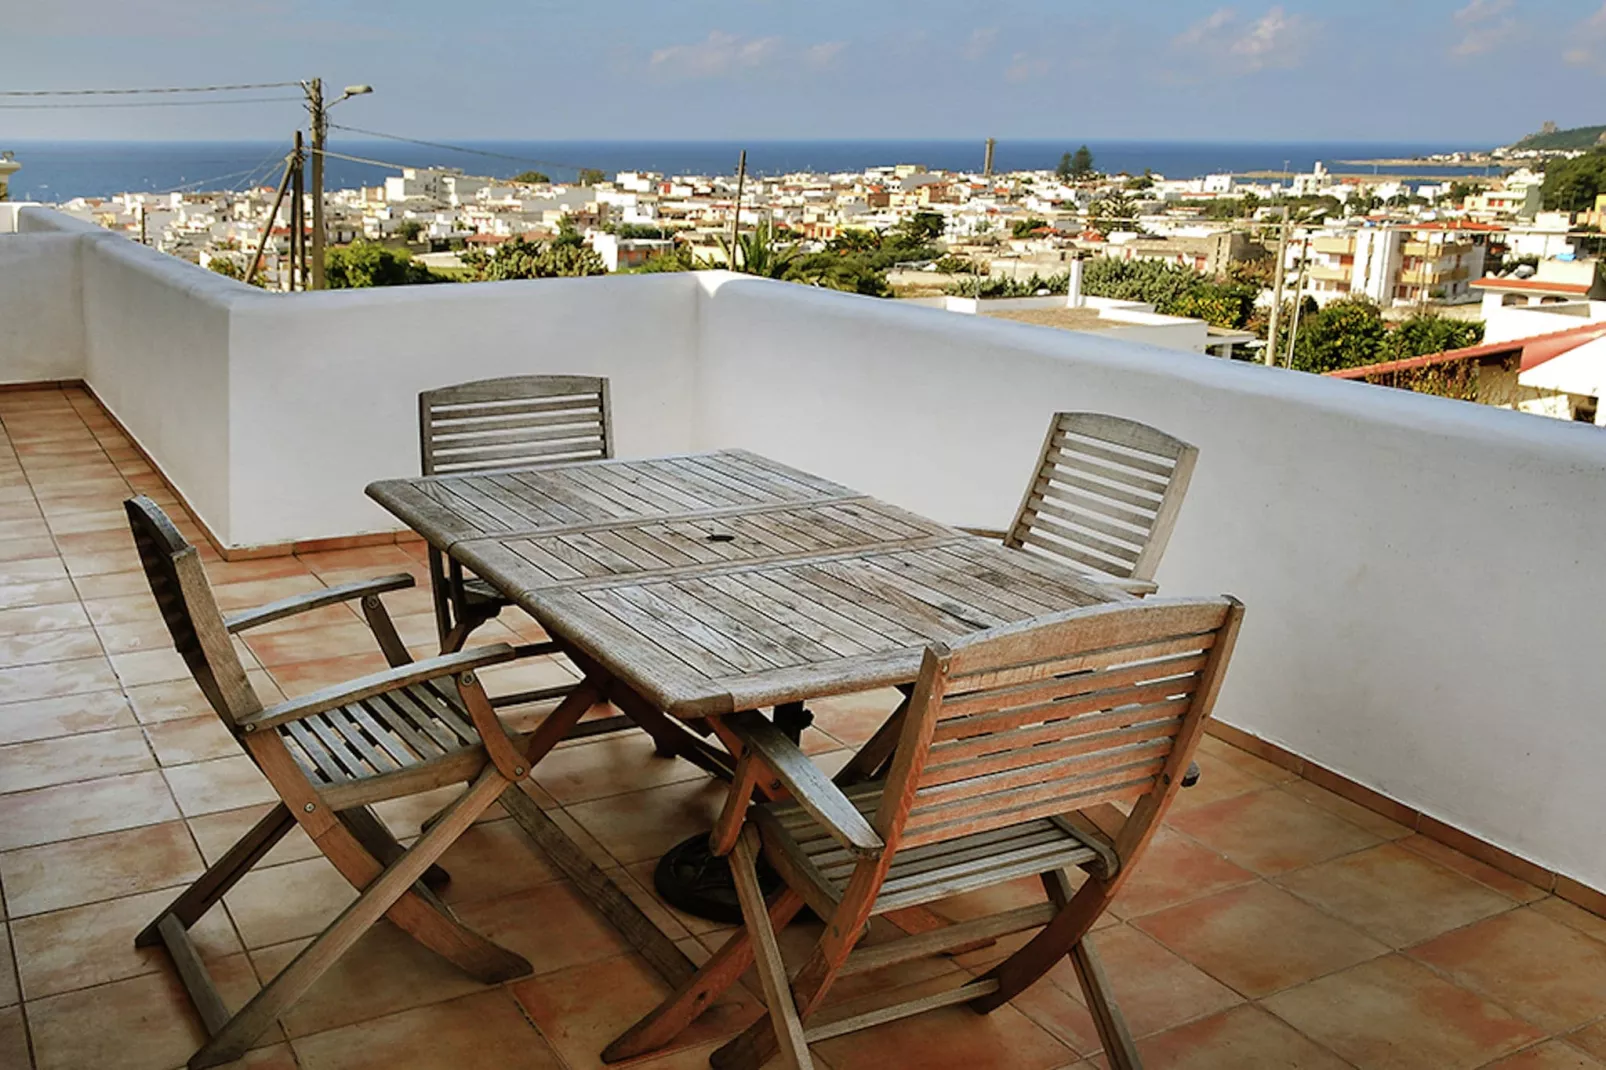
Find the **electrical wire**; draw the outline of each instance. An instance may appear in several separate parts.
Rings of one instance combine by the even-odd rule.
[[[145,101],[122,103],[78,103],[0,103],[0,109],[13,110],[27,109],[36,110],[77,109],[112,109],[193,106],[211,106],[253,104],[273,102],[300,101],[299,97],[290,96],[202,100]]]
[[[276,88],[301,87],[303,83],[295,81],[283,82],[255,83],[186,87],[106,89],[44,90],[25,91],[17,90],[0,90],[0,97],[88,96],[101,95],[170,94],[237,91]]]

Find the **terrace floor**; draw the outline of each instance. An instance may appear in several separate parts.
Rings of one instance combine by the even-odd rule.
[[[182,1065],[202,1035],[164,955],[132,948],[133,934],[260,815],[272,795],[188,681],[147,592],[119,505],[133,489],[163,500],[192,539],[201,534],[91,397],[71,388],[0,394],[0,928],[0,1068],[166,1070]],[[1096,940],[1149,1068],[1606,1068],[1606,921],[1213,738],[1201,750],[1202,782],[1183,795]],[[663,987],[497,808],[443,859],[454,878],[445,895],[467,922],[530,958],[534,976],[497,988],[479,987],[381,922],[241,1064],[262,1069],[596,1068],[602,1045],[657,1002]],[[688,764],[653,757],[643,736],[565,744],[539,766],[531,793],[697,958],[723,938],[721,929],[659,906],[650,892],[652,862],[666,847],[710,825],[723,789]],[[991,1017],[954,1007],[817,1045],[819,1064],[832,1070],[987,1067],[1033,1070],[1100,1067],[1095,1032],[1068,967]],[[196,940],[233,1005],[281,968],[354,894],[298,832],[196,926]],[[270,700],[383,667],[356,612],[338,607],[254,633],[245,643],[254,682]],[[365,575],[424,569],[416,548],[392,545],[232,563],[203,548],[224,611]],[[828,767],[865,739],[892,703],[881,694],[818,703],[806,746]],[[704,1066],[713,1046],[759,1011],[752,984],[705,1017],[682,1050],[634,1065],[662,1070]],[[999,958],[1012,944],[854,979],[853,988],[945,985]],[[435,630],[423,588],[385,596],[404,636],[426,654]],[[492,691],[552,681],[561,664],[522,664],[484,674]],[[1042,893],[1026,882],[943,908],[955,916]],[[425,798],[381,811],[404,838],[441,800]],[[509,615],[478,638],[535,633]],[[796,949],[813,931],[797,925],[784,940]]]

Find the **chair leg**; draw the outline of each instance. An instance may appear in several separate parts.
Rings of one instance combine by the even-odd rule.
[[[386,912],[391,921],[425,946],[448,960],[481,983],[496,984],[529,974],[533,968],[527,960],[461,924],[436,897],[423,887],[404,890]],[[355,888],[366,889],[380,874],[384,865],[344,823],[335,824],[314,842]],[[450,805],[427,835],[439,828],[462,801]]]
[[[507,784],[494,768],[487,768],[436,826],[420,838],[408,852],[368,883],[357,900],[348,906],[327,929],[308,945],[234,1017],[210,1038],[189,1061],[190,1070],[216,1066],[242,1057],[252,1042],[319,979],[359,937],[403,897],[424,872],[498,797]],[[341,824],[329,831],[356,842]]]
[[[757,871],[757,831],[749,824],[738,838],[731,856],[731,870],[746,929],[750,934],[762,988],[781,1052],[791,1070],[814,1070],[781,953],[760,886]]]
[[[198,920],[297,824],[286,804],[277,804],[245,835],[145,928],[135,939],[136,947],[154,946],[163,942],[160,929],[165,919],[174,918],[186,930]]]
[[[1069,955],[1103,1046],[1106,1060],[1112,1070],[1142,1070],[1142,1064],[1129,1028],[1115,1001],[1102,965],[1090,943],[1084,938],[1071,948]]]
[[[601,1057],[606,1064],[636,1058],[667,1046],[721,995],[737,982],[754,960],[754,946],[745,927],[732,934],[694,976],[681,985],[656,1008],[608,1045]],[[768,905],[768,917],[774,929],[783,929],[803,907],[803,899],[790,889],[783,889]]]
[[[341,812],[337,816],[369,853],[383,865],[388,865],[405,853],[405,849],[394,837],[370,807],[364,806]],[[429,867],[421,881],[430,890],[439,891],[450,882],[450,873],[438,864]]]

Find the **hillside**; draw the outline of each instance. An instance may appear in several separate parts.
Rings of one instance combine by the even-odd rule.
[[[1559,130],[1530,134],[1509,147],[1516,150],[1581,150],[1593,148],[1602,143],[1602,139],[1606,134],[1606,125]]]

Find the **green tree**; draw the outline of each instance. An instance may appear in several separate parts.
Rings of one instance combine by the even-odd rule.
[[[433,283],[444,281],[424,265],[416,263],[406,251],[366,242],[358,242],[347,246],[331,248],[326,252],[325,273],[328,289],[365,288]]]
[[[831,253],[844,254],[857,254],[874,252],[880,249],[883,243],[883,238],[878,232],[869,229],[849,228],[841,231],[826,243],[826,250]]]
[[[214,256],[208,262],[207,266],[209,270],[222,276],[245,282],[246,269],[232,259]],[[265,284],[260,275],[250,280],[250,284],[259,288],[265,288]]]
[[[1088,295],[1143,302],[1154,306],[1162,314],[1202,318],[1213,325],[1231,329],[1242,329],[1250,322],[1262,287],[1246,268],[1215,280],[1186,266],[1154,261],[1123,261],[1105,257],[1094,257],[1084,265],[1083,292]]]
[[[509,181],[522,184],[548,184],[552,181],[546,173],[535,170],[528,170],[512,177]]]
[[[912,215],[902,220],[892,228],[889,237],[908,246],[924,246],[942,236],[946,229],[946,220],[940,213],[928,211],[918,211]]]
[[[1102,235],[1106,236],[1115,231],[1136,229],[1136,203],[1133,198],[1123,193],[1111,191],[1101,195],[1091,202],[1088,213],[1090,225]]]
[[[1379,307],[1368,299],[1352,297],[1333,301],[1310,315],[1302,315],[1295,342],[1292,367],[1317,374],[1378,362],[1387,332]]]
[[[1073,153],[1064,153],[1056,170],[1056,176],[1062,181],[1079,181],[1091,178],[1097,174],[1094,165],[1094,157],[1087,145],[1083,144]]]
[[[1485,325],[1480,321],[1457,320],[1431,313],[1412,316],[1391,327],[1378,353],[1378,361],[1395,360],[1450,351],[1475,346],[1481,342]]]
[[[607,274],[606,265],[595,250],[586,245],[572,230],[549,242],[540,242],[521,237],[511,238],[491,251],[475,250],[463,254],[461,258],[474,281],[499,281],[503,280],[593,276]]]
[[[1557,158],[1546,162],[1542,198],[1544,209],[1574,212],[1591,210],[1598,195],[1606,192],[1606,152],[1598,151],[1571,159]]]
[[[397,227],[395,233],[405,242],[412,242],[417,240],[424,230],[424,225],[418,220],[407,219],[400,222]]]
[[[700,270],[706,267],[697,257],[689,244],[679,243],[666,250],[654,254],[634,270],[638,273],[664,273]]]
[[[1049,227],[1048,221],[1039,217],[1029,217],[1022,220],[1016,220],[1011,225],[1011,237],[1018,239],[1030,238],[1037,229]]]
[[[800,252],[795,243],[781,241],[778,233],[770,222],[764,220],[750,233],[738,234],[734,248],[727,239],[721,237],[721,246],[726,255],[726,261],[732,270],[768,278],[783,279]]]
[[[606,175],[602,170],[590,168],[579,169],[577,180],[577,184],[583,186],[593,186],[606,181]]]

